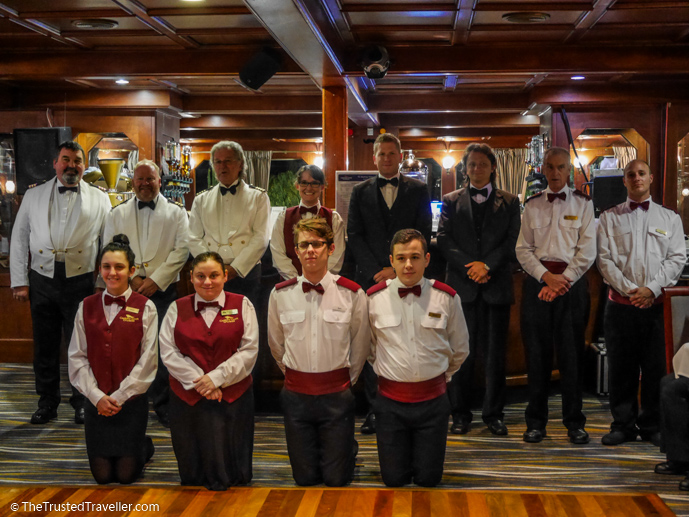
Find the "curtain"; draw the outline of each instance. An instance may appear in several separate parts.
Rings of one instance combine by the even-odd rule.
[[[612,149],[613,149],[614,156],[618,159],[619,164],[619,168],[623,169],[633,160],[637,158],[637,151],[635,147],[613,145]]]
[[[272,151],[244,151],[246,166],[246,181],[249,183],[264,189],[267,191],[269,184],[270,168],[272,155]]]
[[[526,164],[527,154],[527,149],[515,148],[500,148],[493,150],[497,160],[497,167],[496,186],[501,189],[516,195],[523,193],[525,185],[525,179],[528,174],[528,168]]]

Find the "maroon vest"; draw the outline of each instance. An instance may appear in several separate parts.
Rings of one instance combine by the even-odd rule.
[[[101,294],[95,294],[83,299],[83,313],[85,334],[87,345],[87,355],[90,367],[96,379],[99,389],[109,395],[118,389],[121,383],[130,373],[141,356],[141,343],[144,335],[143,322],[144,307],[148,299],[142,295],[132,291],[125,308],[121,308],[109,326],[107,323]]]
[[[299,212],[299,206],[289,207],[286,211],[284,227],[284,239],[287,257],[290,258],[299,275],[302,275],[302,267],[295,250],[294,235],[294,226],[298,223],[301,218],[301,214]],[[317,215],[317,216],[325,218],[328,224],[332,229],[332,217],[333,211],[327,207],[321,206]]]
[[[242,310],[243,295],[225,292],[226,302],[208,329],[202,317],[194,311],[194,295],[187,296],[176,301],[178,314],[174,332],[175,343],[182,354],[188,357],[207,374],[212,371],[234,354],[240,346],[244,330]],[[222,389],[224,401],[230,403],[239,398],[251,385],[252,379],[250,375],[240,381]],[[194,405],[203,397],[193,389],[187,390],[174,377],[170,376],[170,387],[178,397],[190,405]],[[225,311],[237,311],[233,314],[221,314]]]

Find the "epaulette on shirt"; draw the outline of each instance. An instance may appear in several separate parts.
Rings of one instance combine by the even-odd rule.
[[[89,183],[89,185],[102,191],[103,192],[107,193],[108,191],[107,189],[101,186],[93,184],[94,183]]]
[[[527,203],[532,200],[540,196],[544,193],[544,191],[540,191],[530,196],[526,199],[525,203]]]
[[[453,297],[457,294],[455,290],[448,285],[437,280],[436,279],[433,283],[433,288],[437,289],[446,293]]]
[[[208,191],[210,189],[205,189],[201,191],[197,191],[195,195],[196,196],[198,196]]]
[[[355,282],[344,277],[339,277],[336,282],[337,284],[350,290],[354,292],[357,292],[360,288],[361,290],[361,286]]]
[[[266,190],[260,187],[253,185],[249,185],[250,188],[255,189],[261,192],[265,193],[266,191]]]
[[[591,197],[583,192],[577,189],[573,190],[574,195],[576,195],[584,198],[587,200],[591,200]]]
[[[114,210],[124,206],[131,201],[137,199],[135,198],[137,197],[133,196],[113,207],[112,206],[112,210]]]
[[[26,188],[30,189],[43,184],[47,182],[49,180],[44,180],[30,185]]]
[[[385,281],[381,281],[373,286],[367,290],[367,295],[370,296],[381,290],[385,289],[387,286],[387,282]]]
[[[297,283],[298,279],[295,277],[288,280],[278,283],[275,287],[276,291],[281,289]]]

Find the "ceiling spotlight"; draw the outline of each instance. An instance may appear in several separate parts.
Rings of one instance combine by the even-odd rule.
[[[571,80],[579,81],[580,80],[584,80],[585,78],[585,76],[581,75],[573,75],[575,76],[571,76]]]
[[[361,64],[368,79],[380,79],[385,77],[390,65],[390,61],[388,53],[385,47],[381,46],[371,46],[364,49]]]
[[[123,78],[122,78],[115,80],[116,84],[123,85],[129,84],[129,81]]]

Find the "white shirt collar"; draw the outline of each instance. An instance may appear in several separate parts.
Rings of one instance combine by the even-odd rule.
[[[225,292],[221,291],[220,295],[214,299],[209,301],[208,301],[204,299],[196,293],[195,292],[194,299],[194,310],[196,311],[198,306],[198,302],[206,302],[206,303],[210,302],[217,301],[221,308],[224,307],[225,301]]]
[[[102,299],[104,302],[106,294],[107,295],[113,297],[124,296],[126,302],[128,300],[132,293],[132,291],[131,287],[128,287],[126,291],[120,295],[114,295],[110,293],[107,289],[104,290],[102,294]]]
[[[320,284],[325,290],[331,285],[334,280],[334,276],[328,271],[320,281],[312,285],[316,285]],[[301,274],[298,278],[300,284],[304,282],[312,283]]]

